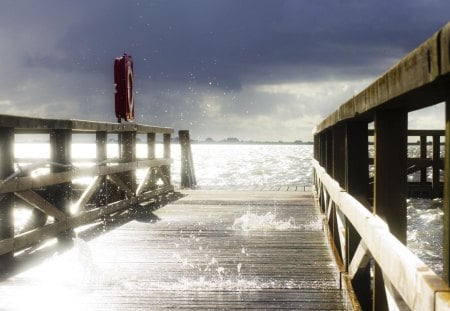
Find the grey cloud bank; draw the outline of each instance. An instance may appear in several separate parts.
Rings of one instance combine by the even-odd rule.
[[[68,1],[64,0],[16,1],[4,0],[0,14],[0,53],[3,57],[0,79],[0,108],[3,113],[49,117],[76,118],[114,121],[112,64],[115,57],[125,52],[132,55],[135,63],[136,107],[137,122],[192,129],[193,138],[213,137],[219,139],[230,136],[258,140],[309,140],[314,125],[349,97],[362,88],[449,21],[450,2],[446,0],[380,1],[325,0],[321,1],[284,0],[276,1],[257,0],[243,1],[214,0],[168,1]]]

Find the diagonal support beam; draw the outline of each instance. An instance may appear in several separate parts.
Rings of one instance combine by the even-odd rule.
[[[103,177],[97,176],[96,176],[83,193],[80,197],[76,204],[77,208],[83,208],[92,197],[98,189],[102,182]]]
[[[136,193],[137,196],[144,192],[145,189],[152,175],[152,170],[150,167],[146,172],[145,176],[141,183],[139,184],[137,188]]]
[[[361,241],[358,246],[352,259],[348,269],[349,270],[348,272],[350,279],[353,279],[356,275],[360,269],[366,267],[370,260],[371,256],[371,255],[365,243],[361,239]]]
[[[161,169],[161,167],[157,167],[155,170],[155,173],[157,177],[158,177],[163,181],[164,185],[169,186],[170,184],[170,180],[167,176]]]
[[[25,190],[27,191],[15,192],[16,196],[25,201],[31,205],[36,208],[59,221],[64,221],[68,217],[59,209],[35,192],[31,190]]]
[[[131,190],[120,177],[114,174],[113,175],[109,175],[108,178],[117,186],[122,190],[125,191],[125,192],[128,197],[132,197],[133,196],[133,192]]]

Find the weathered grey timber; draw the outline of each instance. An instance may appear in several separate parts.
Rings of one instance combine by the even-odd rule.
[[[377,215],[367,210],[365,206],[340,187],[317,161],[313,161],[315,191],[319,204],[323,204],[326,219],[325,223],[329,225],[334,218],[339,230],[326,229],[340,241],[341,254],[350,253],[348,240],[349,230],[357,232],[360,239],[358,246],[351,257],[345,258],[349,263],[343,276],[344,280],[348,280],[355,286],[369,285],[360,283],[365,277],[367,267],[371,265],[374,270],[375,284],[375,291],[383,287],[383,293],[375,292],[373,299],[373,309],[377,310],[400,309],[408,308],[412,310],[450,310],[450,289],[447,284],[419,259],[391,233],[388,224]],[[362,305],[372,309],[367,301],[362,301]],[[343,225],[351,223],[352,228]],[[357,276],[363,274],[362,280]],[[357,294],[360,289],[354,288]],[[369,261],[373,257],[373,264]],[[371,298],[364,295],[366,299]]]
[[[197,184],[194,170],[194,166],[191,148],[189,131],[185,130],[179,130],[179,142],[181,149],[181,179],[180,186],[183,188],[189,188],[194,189]]]
[[[375,110],[380,109],[399,109],[411,111],[429,106],[447,100],[448,94],[448,86],[450,82],[449,46],[450,38],[450,22],[429,39],[405,57],[364,90],[343,104],[333,113],[315,127],[317,132],[321,132],[337,123],[350,119],[367,120],[373,120]]]
[[[0,309],[16,310],[27,309],[31,301],[33,309],[112,310],[156,310],[169,308],[186,310],[239,309],[268,310],[348,310],[349,306],[345,298],[345,291],[340,289],[339,272],[334,262],[322,228],[321,217],[310,192],[292,192],[206,191],[182,191],[187,196],[152,212],[123,215],[110,225],[114,230],[105,229],[105,233],[94,237],[81,234],[73,249],[34,266],[0,283]],[[275,214],[278,222],[287,222],[291,216],[295,221],[295,226],[278,230],[274,228],[275,222],[262,222],[251,230],[245,230],[237,219],[259,215],[261,219],[268,212]],[[30,296],[34,299],[23,299]]]
[[[315,180],[318,202],[327,217],[328,226],[334,241],[337,255],[345,264],[348,273],[363,308],[369,310],[379,310],[394,309],[405,304],[414,310],[450,309],[449,289],[450,277],[450,188],[449,170],[450,128],[450,22],[361,92],[341,105],[315,128],[314,146],[315,174],[334,178],[333,182],[323,182],[322,177]],[[383,220],[378,225],[387,229],[388,233],[396,238],[394,243],[390,238],[378,236],[383,244],[406,243],[406,199],[408,194],[416,196],[425,193],[434,198],[444,194],[444,266],[443,281],[437,276],[424,276],[429,269],[418,262],[420,269],[411,267],[408,262],[417,260],[404,253],[404,260],[390,263],[384,262],[384,257],[403,256],[380,252],[384,245],[370,246],[368,241],[376,238],[367,234],[368,229],[361,225],[362,217],[356,222],[350,219],[358,213],[372,213]],[[408,113],[412,111],[441,103],[446,102],[446,130],[408,130]],[[407,147],[409,136],[420,136],[420,158],[408,158]],[[406,176],[420,171],[420,182],[407,182]],[[446,159],[440,157],[441,139],[445,132]],[[369,136],[373,136],[374,158],[368,158]],[[427,157],[427,136],[432,137],[432,157]],[[428,293],[418,298],[417,287],[425,288]],[[430,166],[433,174],[430,182],[427,177],[427,170]],[[440,180],[441,172],[445,165],[444,186]],[[375,279],[371,288],[369,274],[370,269]],[[369,122],[373,122],[373,130],[368,129]],[[374,177],[368,176],[369,166]]]
[[[121,124],[75,120],[45,119],[0,115],[0,253],[1,269],[8,271],[6,263],[11,263],[14,258],[14,253],[36,245],[56,236],[65,241],[71,241],[74,228],[88,224],[102,217],[173,192],[173,187],[170,182],[170,137],[174,129],[135,124]],[[17,133],[38,134],[48,134],[50,143],[50,158],[24,168],[14,169],[14,138]],[[95,134],[95,141],[97,149],[97,158],[90,160],[91,167],[77,167],[71,157],[72,137],[74,133],[82,133]],[[14,222],[12,216],[12,203],[14,199],[31,208],[33,219],[19,232],[14,233]],[[136,159],[136,134],[147,134],[149,154],[146,159]],[[119,158],[108,158],[106,147],[109,133],[119,137],[118,147]],[[161,135],[164,140],[164,158],[155,158],[154,149],[156,134]],[[78,177],[92,177],[90,184],[86,188],[75,191],[71,181]],[[49,167],[51,173],[35,177],[31,176],[30,172],[40,166]],[[136,172],[139,168],[145,170],[145,176],[138,185],[136,178]],[[48,216],[54,218],[48,221]]]

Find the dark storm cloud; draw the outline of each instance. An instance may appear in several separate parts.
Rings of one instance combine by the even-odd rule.
[[[125,50],[134,55],[138,70],[143,78],[149,77],[157,81],[184,82],[194,80],[200,83],[211,82],[217,86],[225,88],[239,88],[242,84],[241,76],[251,80],[264,79],[263,75],[270,75],[270,69],[289,67],[304,68],[305,72],[297,71],[296,76],[310,79],[311,73],[321,75],[334,70],[338,73],[344,71],[355,74],[359,73],[358,65],[370,68],[371,74],[379,72],[379,61],[384,58],[397,57],[413,48],[439,28],[448,17],[450,6],[449,1],[345,1],[333,0],[311,1],[273,1],[269,0],[247,1],[212,1],[206,0],[180,1],[105,1],[79,1],[79,20],[68,25],[67,33],[57,42],[56,48],[63,52],[64,58],[50,54],[25,57],[25,64],[49,67],[53,69],[104,72],[114,56]],[[40,1],[43,13],[48,11],[45,1]],[[66,3],[56,5],[67,14]],[[275,72],[277,80],[284,78]],[[53,8],[55,16],[59,12]]]
[[[322,0],[318,1],[294,0],[257,0],[245,1],[221,0],[121,1],[117,0],[77,1],[60,0],[20,1],[4,0],[0,14],[0,52],[8,61],[1,70],[9,75],[0,75],[0,104],[11,110],[36,110],[36,102],[43,112],[60,117],[84,117],[86,111],[94,118],[105,118],[105,112],[110,111],[112,96],[112,61],[123,52],[131,54],[134,60],[138,120],[157,121],[164,125],[186,126],[214,126],[213,115],[234,118],[245,115],[255,119],[274,115],[287,108],[296,109],[297,118],[305,118],[308,111],[323,117],[341,102],[331,102],[352,95],[353,89],[347,89],[319,105],[312,101],[312,95],[261,92],[258,86],[318,82],[336,80],[357,81],[378,76],[402,56],[425,40],[447,22],[450,5],[449,0],[394,0],[390,1]]]

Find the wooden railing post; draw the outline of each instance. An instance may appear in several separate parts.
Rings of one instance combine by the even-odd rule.
[[[346,129],[345,124],[338,124],[333,127],[332,132],[332,146],[333,152],[332,150],[333,161],[332,166],[333,168],[332,175],[335,180],[338,181],[341,187],[345,189],[345,143],[346,139],[345,135],[346,133]]]
[[[377,111],[375,117],[375,150],[374,163],[375,167],[374,172],[374,213],[378,215],[386,221],[389,227],[391,232],[398,240],[406,245],[407,215],[406,216],[407,182],[406,174],[407,164],[407,126],[408,116],[406,111],[397,110]],[[381,270],[376,263],[375,265],[374,310],[385,310],[387,306],[384,284]]]
[[[179,130],[179,142],[181,149],[181,185],[179,185],[183,188],[195,188],[196,184],[196,180],[195,176],[194,167],[191,148],[189,130]]]
[[[320,147],[319,146],[320,151],[319,156],[319,162],[322,167],[326,168],[326,157],[327,153],[326,146],[327,146],[326,141],[326,134],[323,132],[322,131],[319,135]]]
[[[338,124],[332,127],[331,134],[332,135],[327,137],[331,140],[331,146],[332,150],[331,155],[331,166],[332,170],[328,173],[341,185],[342,189],[345,185],[345,124]],[[344,264],[345,264],[347,254],[342,252],[339,230],[337,208],[333,203],[333,210],[331,214],[331,220],[333,238],[336,248]],[[345,222],[344,220],[341,221]]]
[[[435,198],[439,196],[440,188],[440,136],[438,135],[434,135],[433,137],[432,150],[433,148],[432,159],[432,189],[431,194],[432,198]]]
[[[106,163],[101,163],[107,160],[107,131],[97,131],[96,134],[96,153],[97,162],[102,166],[106,166]],[[103,206],[107,205],[108,201],[107,186],[107,180],[105,176],[101,176],[101,184],[99,188],[100,190],[97,196],[97,203],[99,206]]]
[[[390,228],[390,230],[402,243],[406,243],[406,216],[407,182],[406,174],[407,162],[407,113],[404,111],[389,111],[376,112],[375,123],[375,157],[374,162],[375,166],[374,181],[374,213],[385,219]]]
[[[445,134],[445,147],[444,172],[445,176],[444,181],[444,196],[444,203],[443,207],[444,213],[444,222],[443,229],[444,233],[443,258],[443,277],[449,286],[450,284],[450,97],[446,102],[446,107]]]
[[[64,165],[71,165],[71,153],[72,133],[71,129],[50,130],[50,153],[51,161],[57,165],[52,165],[50,169],[51,173],[57,173],[69,171],[70,167],[64,167]],[[66,182],[53,186],[51,197],[53,202],[56,207],[68,215],[70,214],[70,209],[72,193],[72,182]],[[63,242],[70,241],[73,236],[73,230],[70,229],[58,235],[58,240]]]
[[[327,130],[325,134],[326,146],[325,164],[325,168],[328,174],[331,175],[333,174],[333,134],[331,130]]]
[[[367,122],[350,121],[352,122],[346,122],[345,131],[345,184],[344,186],[348,193],[365,205],[367,201],[369,176],[368,169],[369,160],[368,145],[368,126]],[[363,310],[369,310],[372,306],[371,286],[370,263],[364,268],[360,270],[352,280],[353,287],[358,297],[359,302]],[[346,259],[346,271],[348,271],[350,262],[354,255],[361,240],[361,238],[352,224],[346,220],[346,247],[347,254]]]
[[[147,133],[147,143],[148,155],[148,159],[151,160],[155,159],[156,155],[156,134],[154,133]],[[156,187],[156,169],[152,167],[149,168],[150,171],[150,175],[148,183],[148,188],[151,189],[155,189]]]
[[[424,160],[427,158],[427,136],[422,135],[421,137],[420,135],[420,158]],[[428,169],[424,168],[420,170],[420,180],[421,184],[426,184],[427,180],[427,170]]]
[[[164,158],[166,159],[170,159],[171,153],[170,146],[171,148],[171,134],[170,134],[167,133],[163,134],[164,154]],[[171,182],[171,167],[170,165],[166,165],[161,167],[163,175],[166,177],[170,185]]]
[[[318,134],[314,134],[314,160],[315,158],[318,162],[320,159],[320,135]]]
[[[0,180],[4,180],[9,176],[14,173],[14,128],[10,128],[0,127]],[[5,196],[0,195],[0,240],[6,239],[14,237],[14,229],[13,206],[14,195],[12,193],[4,195]],[[0,272],[6,271],[12,262],[14,256],[13,251],[0,256]]]
[[[132,131],[126,132],[120,133],[121,138],[120,141],[120,157],[123,161],[128,162],[136,162],[136,132]],[[135,170],[123,173],[123,180],[130,190],[135,196],[136,190],[136,173]]]

